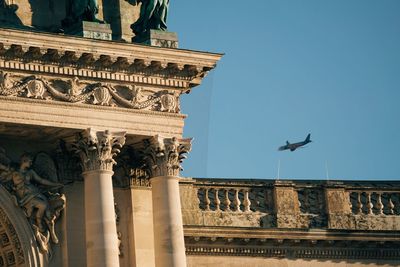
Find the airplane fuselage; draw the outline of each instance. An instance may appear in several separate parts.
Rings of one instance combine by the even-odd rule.
[[[309,134],[304,141],[290,144],[287,140],[286,145],[279,147],[279,151],[287,150],[294,151],[298,148],[303,146],[313,141],[310,140],[310,134]]]

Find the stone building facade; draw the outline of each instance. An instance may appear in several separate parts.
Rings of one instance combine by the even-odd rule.
[[[191,139],[182,137],[185,115],[180,112],[180,95],[189,93],[216,65],[222,54],[179,49],[175,34],[153,33],[149,45],[131,43],[132,34],[128,26],[138,18],[140,4],[121,0],[100,2],[98,18],[111,24],[83,23],[81,31],[75,36],[60,32],[61,22],[66,14],[64,1],[44,1],[46,5],[22,0],[0,1],[0,143],[0,266],[217,266],[397,266],[400,259],[400,182],[354,182],[197,179],[179,177],[180,165],[191,148]]]

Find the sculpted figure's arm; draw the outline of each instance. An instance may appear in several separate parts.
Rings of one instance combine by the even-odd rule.
[[[31,170],[32,177],[37,183],[48,186],[61,187],[63,187],[63,184],[59,183],[55,183],[45,179],[41,178],[35,171]]]

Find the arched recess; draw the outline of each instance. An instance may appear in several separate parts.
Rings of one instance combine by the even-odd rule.
[[[43,256],[39,251],[32,229],[22,210],[14,204],[12,197],[8,191],[4,187],[0,185],[0,266],[15,266],[38,267],[46,266],[45,260]]]

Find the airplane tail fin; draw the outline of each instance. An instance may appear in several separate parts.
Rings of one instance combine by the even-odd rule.
[[[310,138],[310,134],[308,134],[305,140],[305,142],[311,142]]]

